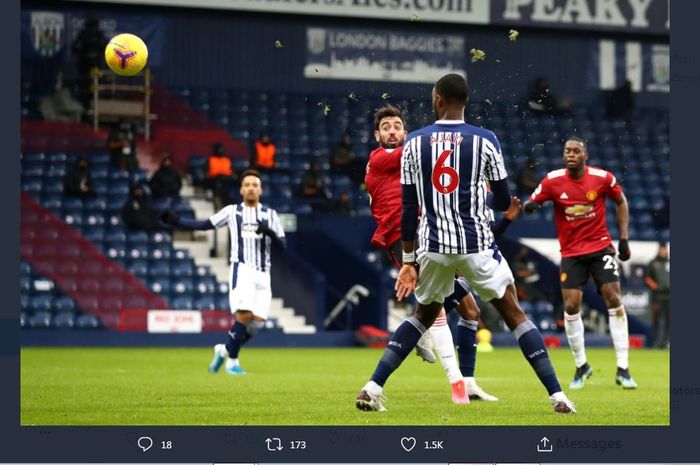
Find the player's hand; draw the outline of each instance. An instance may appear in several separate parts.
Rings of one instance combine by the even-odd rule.
[[[409,296],[415,289],[418,277],[418,273],[414,264],[404,264],[400,270],[396,281],[395,288],[397,300],[400,301]]]
[[[161,212],[160,218],[161,222],[165,224],[170,226],[174,226],[178,225],[179,220],[179,216],[174,212],[170,210],[167,210],[162,213]]]
[[[629,244],[627,239],[621,239],[619,240],[618,249],[618,256],[621,261],[626,261],[630,259],[631,255]]]
[[[262,220],[258,220],[258,227],[256,231],[256,234],[260,234],[269,235],[275,234],[269,226],[267,221]]]
[[[521,208],[521,202],[519,198],[515,196],[512,196],[510,206],[504,213],[504,217],[510,221],[514,221],[519,215]]]
[[[523,211],[525,215],[529,215],[533,213],[539,209],[541,207],[536,202],[530,201],[526,201],[524,205],[523,206]]]

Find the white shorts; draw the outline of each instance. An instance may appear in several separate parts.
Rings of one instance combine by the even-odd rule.
[[[229,301],[231,312],[234,313],[238,310],[246,310],[251,311],[254,315],[264,319],[268,318],[271,306],[271,295],[270,276],[269,272],[265,272],[259,271],[241,262],[232,263],[230,281]]]
[[[454,287],[455,271],[459,271],[484,301],[489,301],[503,296],[507,286],[514,283],[513,275],[504,257],[498,252],[492,249],[488,249],[478,253],[466,254],[443,254],[431,252],[420,252],[417,261],[419,265],[419,279],[414,294],[419,303],[428,305],[433,302],[443,302],[445,298],[453,293]]]

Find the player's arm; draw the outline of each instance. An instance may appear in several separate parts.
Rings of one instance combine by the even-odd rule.
[[[523,211],[526,215],[530,215],[539,209],[546,200],[551,200],[551,196],[549,190],[549,182],[546,176],[540,183],[530,196],[523,206]]]
[[[644,282],[651,290],[655,290],[658,288],[658,284],[655,279],[655,275],[653,265],[653,261],[647,265],[647,271],[644,278]]]
[[[626,261],[631,257],[631,253],[628,240],[629,240],[628,226],[629,220],[629,206],[625,195],[622,192],[619,197],[615,200],[616,206],[616,216],[620,235],[618,247],[618,256],[622,261]]]
[[[271,238],[272,242],[283,249],[286,249],[286,238],[277,214],[274,210],[271,214],[271,222],[260,220],[258,222],[258,228],[256,232],[259,234],[261,233]]]
[[[510,205],[508,209],[504,212],[502,219],[498,222],[493,222],[490,226],[496,240],[497,240],[504,234],[506,230],[510,225],[519,215],[521,206],[521,202],[516,196],[512,196]]]
[[[396,296],[399,301],[408,296],[413,292],[416,286],[418,277],[416,268],[415,243],[416,232],[418,227],[418,196],[416,188],[416,176],[415,165],[411,148],[411,144],[405,144],[403,150],[401,161],[402,208],[401,224],[402,254],[402,264],[395,286]]]
[[[181,218],[175,212],[168,210],[161,214],[160,219],[164,224],[178,228],[188,230],[205,230],[216,229],[210,219],[204,220],[199,220],[191,218]]]
[[[508,175],[505,166],[499,143],[494,133],[489,133],[489,135],[483,138],[482,145],[482,154],[485,158],[485,174],[489,182],[490,192],[487,196],[486,203],[488,207],[494,210],[504,212],[511,206],[511,195],[507,179]]]

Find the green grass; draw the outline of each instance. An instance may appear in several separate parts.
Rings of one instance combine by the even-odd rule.
[[[360,412],[354,408],[354,397],[370,376],[382,352],[375,349],[261,349],[247,348],[242,353],[242,365],[250,373],[246,376],[212,375],[207,372],[212,349],[188,348],[176,349],[154,348],[117,349],[109,348],[70,349],[58,348],[23,348],[21,354],[21,424],[26,425],[669,425],[669,355],[667,351],[635,350],[630,353],[631,372],[640,387],[635,391],[624,391],[614,384],[615,360],[613,349],[588,349],[588,359],[595,371],[583,390],[570,392],[568,386],[574,371],[572,357],[568,349],[551,350],[550,354],[565,391],[576,404],[579,413],[572,415],[557,415],[552,411],[545,391],[517,349],[497,349],[493,353],[479,354],[477,362],[477,379],[484,389],[500,398],[499,403],[473,402],[467,406],[458,406],[451,403],[449,386],[440,364],[427,365],[412,354],[385,385],[388,413]]]

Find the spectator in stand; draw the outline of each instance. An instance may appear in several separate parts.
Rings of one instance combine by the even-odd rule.
[[[162,157],[159,169],[154,173],[149,182],[149,186],[153,197],[158,199],[163,198],[168,198],[179,197],[180,190],[182,186],[181,174],[173,167],[172,158],[167,152]]]
[[[357,186],[364,182],[365,170],[365,162],[359,159],[353,150],[353,142],[350,133],[345,132],[338,144],[334,147],[331,156],[330,169],[333,174],[340,174],[348,176]]]
[[[79,197],[83,199],[96,196],[96,194],[93,189],[93,184],[90,172],[89,163],[88,159],[81,156],[75,162],[73,166],[64,178],[64,194],[70,196]]]
[[[64,86],[63,77],[63,73],[59,72],[57,76],[54,95],[46,96],[41,98],[39,106],[40,111],[44,120],[49,121],[76,122],[80,122],[84,111],[83,105],[76,99],[71,94],[70,90]]]
[[[99,21],[97,17],[91,15],[86,17],[83,29],[78,34],[71,46],[72,52],[77,58],[78,83],[80,87],[80,101],[85,108],[90,107],[91,95],[90,89],[91,75],[91,69],[101,67],[104,59],[104,51],[108,42],[107,38],[99,28]]]
[[[230,158],[226,155],[223,143],[216,143],[212,145],[212,152],[208,159],[208,171],[207,176],[204,181],[204,185],[211,190],[214,198],[215,208],[218,210],[231,203],[230,192],[233,187],[237,184],[237,177],[232,168],[232,163]]]
[[[608,117],[615,118],[622,118],[628,121],[630,121],[634,111],[634,98],[631,81],[625,80],[622,86],[609,93],[606,103],[606,112]]]
[[[544,77],[540,77],[535,80],[533,88],[530,93],[527,100],[527,106],[533,113],[554,115],[561,114],[568,112],[570,105],[568,102],[560,102],[550,91],[550,85],[548,79]]]
[[[139,185],[132,186],[129,198],[122,208],[122,218],[125,224],[130,228],[134,230],[141,230],[149,232],[164,229],[163,225],[159,222],[158,217],[150,205],[149,199],[146,195],[143,187]]]
[[[668,248],[665,242],[660,242],[659,245],[657,255],[648,265],[644,281],[651,291],[651,308],[653,316],[653,321],[655,344],[657,348],[668,348],[670,340],[670,264]]]
[[[518,197],[525,197],[535,190],[539,183],[539,176],[535,169],[536,163],[534,159],[528,158],[526,165],[518,175],[516,188],[517,188]]]
[[[342,215],[350,216],[354,216],[356,213],[352,205],[352,200],[350,194],[347,190],[342,190],[339,194],[337,198],[333,203],[332,209],[334,213]]]
[[[255,141],[255,149],[253,153],[254,158],[251,163],[251,166],[258,171],[269,171],[275,169],[275,160],[276,148],[274,144],[267,133],[263,133],[258,140]]]
[[[134,129],[132,125],[127,122],[121,121],[112,125],[109,132],[107,140],[107,147],[110,154],[110,159],[112,166],[131,171],[138,169],[138,164],[136,156],[136,147]]]
[[[307,201],[312,206],[315,211],[328,211],[330,195],[326,186],[324,180],[317,163],[313,163],[309,169],[302,175],[301,183],[298,187],[298,196]]]
[[[539,288],[540,280],[540,276],[535,262],[529,254],[529,249],[522,244],[513,262],[513,267],[516,287],[519,300],[526,300],[532,302],[538,300],[546,300],[546,296]]]

